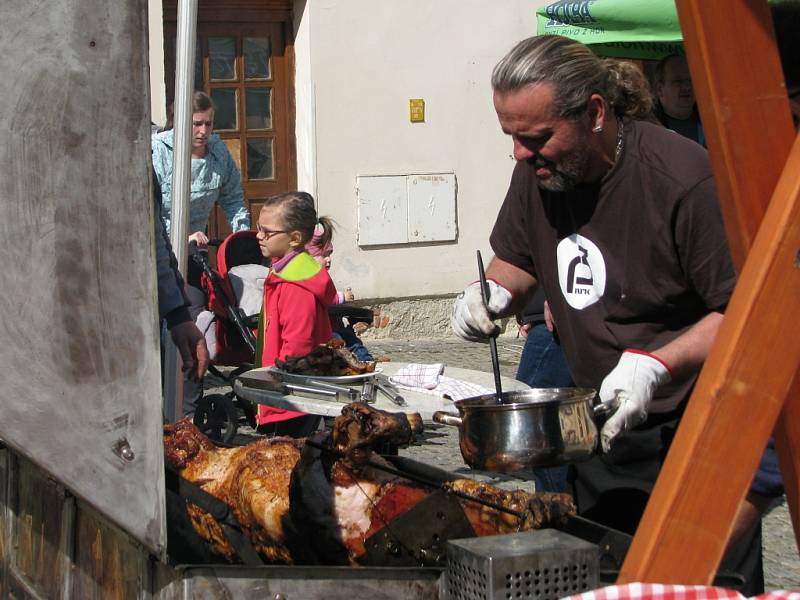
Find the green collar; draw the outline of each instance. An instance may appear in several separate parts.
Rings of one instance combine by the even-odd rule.
[[[279,272],[274,272],[274,275],[287,281],[300,281],[310,279],[320,272],[321,266],[311,255],[304,251],[299,254],[294,258]]]

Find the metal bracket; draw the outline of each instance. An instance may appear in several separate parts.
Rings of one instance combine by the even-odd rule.
[[[409,510],[388,523],[365,541],[366,553],[358,562],[365,566],[386,566],[390,567],[413,566],[423,566],[428,567],[443,566],[445,558],[445,547],[448,540],[475,536],[474,532],[459,502],[456,498],[441,491],[435,491]]]

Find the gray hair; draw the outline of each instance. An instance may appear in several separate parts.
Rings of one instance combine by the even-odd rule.
[[[491,81],[494,91],[502,93],[516,91],[539,82],[553,85],[555,109],[559,117],[571,119],[577,118],[585,113],[591,94],[600,94],[618,115],[642,119],[652,118],[652,98],[645,78],[635,66],[621,61],[599,58],[583,44],[562,36],[549,35],[532,37],[519,42],[494,68]]]

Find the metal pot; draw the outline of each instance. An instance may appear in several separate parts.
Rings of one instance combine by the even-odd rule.
[[[466,463],[474,469],[508,472],[559,465],[589,459],[598,445],[598,429],[595,423],[592,404],[596,394],[595,390],[586,388],[534,388],[529,390],[504,392],[499,404],[495,393],[461,400],[454,403],[460,415],[437,411],[432,417],[435,422],[459,427],[461,453]]]

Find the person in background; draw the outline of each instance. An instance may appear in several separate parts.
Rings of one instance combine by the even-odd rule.
[[[188,241],[195,241],[201,249],[207,247],[208,238],[205,232],[210,213],[216,202],[222,208],[233,232],[250,228],[250,217],[244,202],[239,170],[225,143],[214,132],[214,105],[209,95],[197,90],[192,97],[191,180],[191,193],[189,211]],[[152,154],[153,166],[162,191],[162,201],[167,231],[171,231],[172,187],[174,134],[171,115],[165,129],[152,137]]]
[[[539,284],[544,288],[576,386],[598,389],[600,401],[612,412],[600,429],[602,453],[569,467],[569,482],[581,515],[614,528],[634,534],[698,374],[716,336],[736,280],[707,154],[702,146],[648,122],[652,95],[645,86],[631,87],[625,62],[602,60],[579,42],[555,35],[530,38],[517,44],[495,67],[492,76],[494,105],[502,131],[511,137],[516,167],[489,241],[496,255],[485,272],[491,289],[489,306],[483,304],[480,284],[469,285],[455,300],[451,322],[455,333],[468,340],[483,340],[499,331],[492,319],[516,313]],[[763,577],[748,572],[744,596],[763,589]],[[746,550],[760,554],[760,540],[752,539]],[[723,568],[737,570],[738,563],[723,562]]]
[[[679,55],[671,55],[662,59],[656,66],[654,76],[654,88],[656,99],[654,111],[657,118],[664,126],[700,144],[705,146],[705,137],[696,104],[689,68],[685,56]]]
[[[164,322],[181,356],[184,371],[189,379],[201,380],[209,364],[209,355],[204,336],[197,327],[188,310],[188,300],[185,295],[183,279],[177,267],[177,261],[172,251],[170,242],[167,235],[161,208],[161,195],[158,182],[154,175],[153,183],[154,219],[158,292],[159,320]]]
[[[343,340],[349,349],[357,359],[363,362],[371,362],[375,359],[357,335],[350,323],[345,323],[343,319],[334,317],[332,321],[333,332],[335,337]],[[322,226],[318,224],[311,240],[306,246],[307,251],[325,270],[330,270],[333,247],[331,236],[323,241],[324,230]],[[338,291],[335,304],[340,304],[353,301],[355,297],[350,288],[346,288],[344,292]]]
[[[327,271],[304,248],[314,235],[317,224],[321,227],[319,242],[323,247],[330,241],[333,229],[330,219],[317,216],[313,197],[305,192],[288,192],[267,199],[261,209],[257,225],[257,236],[262,254],[271,260],[271,271],[265,283],[264,304],[262,313],[263,343],[259,367],[274,366],[276,360],[307,355],[316,345],[327,343],[334,336],[327,307],[336,301],[337,291]],[[258,405],[257,423],[261,432],[300,437],[309,435],[319,425],[320,417],[299,412]]]
[[[250,228],[249,214],[244,202],[239,171],[224,142],[213,132],[214,106],[209,96],[203,92],[195,91],[192,100],[191,176],[191,191],[189,207],[189,234],[187,242],[195,242],[200,250],[206,251],[208,243],[206,228],[211,211],[216,203],[222,206],[233,232]],[[172,179],[174,159],[174,133],[171,114],[165,130],[155,134],[151,139],[153,167],[161,189],[161,200],[167,232],[171,231],[172,199]],[[200,285],[201,268],[190,258],[187,264],[186,293],[189,300],[189,312],[194,320],[205,309],[207,299]],[[203,392],[203,381],[185,379],[184,384],[184,414],[189,417],[194,414],[197,403]]]

